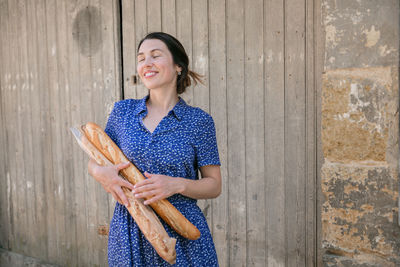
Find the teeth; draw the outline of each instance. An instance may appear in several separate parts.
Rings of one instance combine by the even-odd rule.
[[[143,76],[147,77],[151,76],[155,74],[155,72],[149,72],[147,73]]]

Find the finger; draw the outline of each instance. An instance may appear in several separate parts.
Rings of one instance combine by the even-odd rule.
[[[128,167],[130,164],[129,162],[122,162],[124,163],[120,163],[116,165],[115,166],[118,171],[119,171],[123,169]]]
[[[135,189],[131,192],[134,194],[145,193],[143,192],[151,191],[156,189],[156,186],[153,184],[143,184],[145,185],[135,186]]]
[[[153,196],[157,194],[157,191],[153,190],[149,191],[147,191],[139,193],[135,193],[135,198],[148,198]]]
[[[154,203],[164,198],[162,195],[157,195],[159,196],[154,196],[144,201],[144,204],[147,205]]]
[[[146,180],[143,180],[139,182],[136,184],[135,184],[134,188],[138,188],[143,186],[146,185],[153,183],[153,181],[148,179],[144,179]]]
[[[152,174],[151,174],[146,171],[144,173],[145,177],[150,178],[151,178]]]
[[[118,196],[121,200],[124,206],[125,205],[127,207],[129,206],[129,202],[126,196],[122,190],[119,186],[116,186],[115,189],[115,191]]]
[[[118,179],[118,184],[121,186],[123,186],[131,190],[131,191],[134,190],[134,185],[133,185],[129,182],[121,178],[120,179],[119,181]]]

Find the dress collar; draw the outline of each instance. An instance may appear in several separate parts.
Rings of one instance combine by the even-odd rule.
[[[182,99],[179,95],[179,100],[172,110],[169,112],[171,113],[180,121],[184,115],[187,107],[187,105],[183,98]],[[137,115],[141,114],[142,113],[147,113],[147,108],[146,103],[147,99],[148,101],[149,95],[147,95],[141,99],[134,110],[134,114]]]

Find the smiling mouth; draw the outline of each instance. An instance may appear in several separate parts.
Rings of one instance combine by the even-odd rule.
[[[154,72],[148,72],[144,74],[145,79],[146,78],[149,78],[154,76],[158,73]]]

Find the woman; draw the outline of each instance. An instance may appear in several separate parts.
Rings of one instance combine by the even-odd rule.
[[[131,162],[135,164],[147,179],[133,186],[117,176],[119,171],[129,164],[121,164],[110,167],[101,167],[91,160],[88,165],[89,172],[117,201],[110,227],[108,249],[109,266],[170,266],[155,251],[143,235],[125,207],[128,203],[126,196],[122,193],[121,185],[131,189],[137,198],[152,197],[145,204],[166,198],[190,221],[201,231],[201,237],[196,240],[189,240],[182,237],[161,220],[169,235],[177,239],[176,250],[177,255],[176,266],[218,266],[217,258],[211,235],[205,218],[196,203],[196,199],[216,198],[221,193],[221,183],[220,164],[213,120],[211,116],[199,108],[188,106],[180,96],[191,83],[191,79],[196,83],[200,80],[198,75],[188,69],[189,62],[188,57],[181,43],[169,34],[158,32],[149,34],[138,44],[137,71],[143,83],[149,90],[149,95],[139,100],[129,99],[116,102],[108,120],[105,131],[121,149]],[[198,170],[203,178],[198,180]]]

